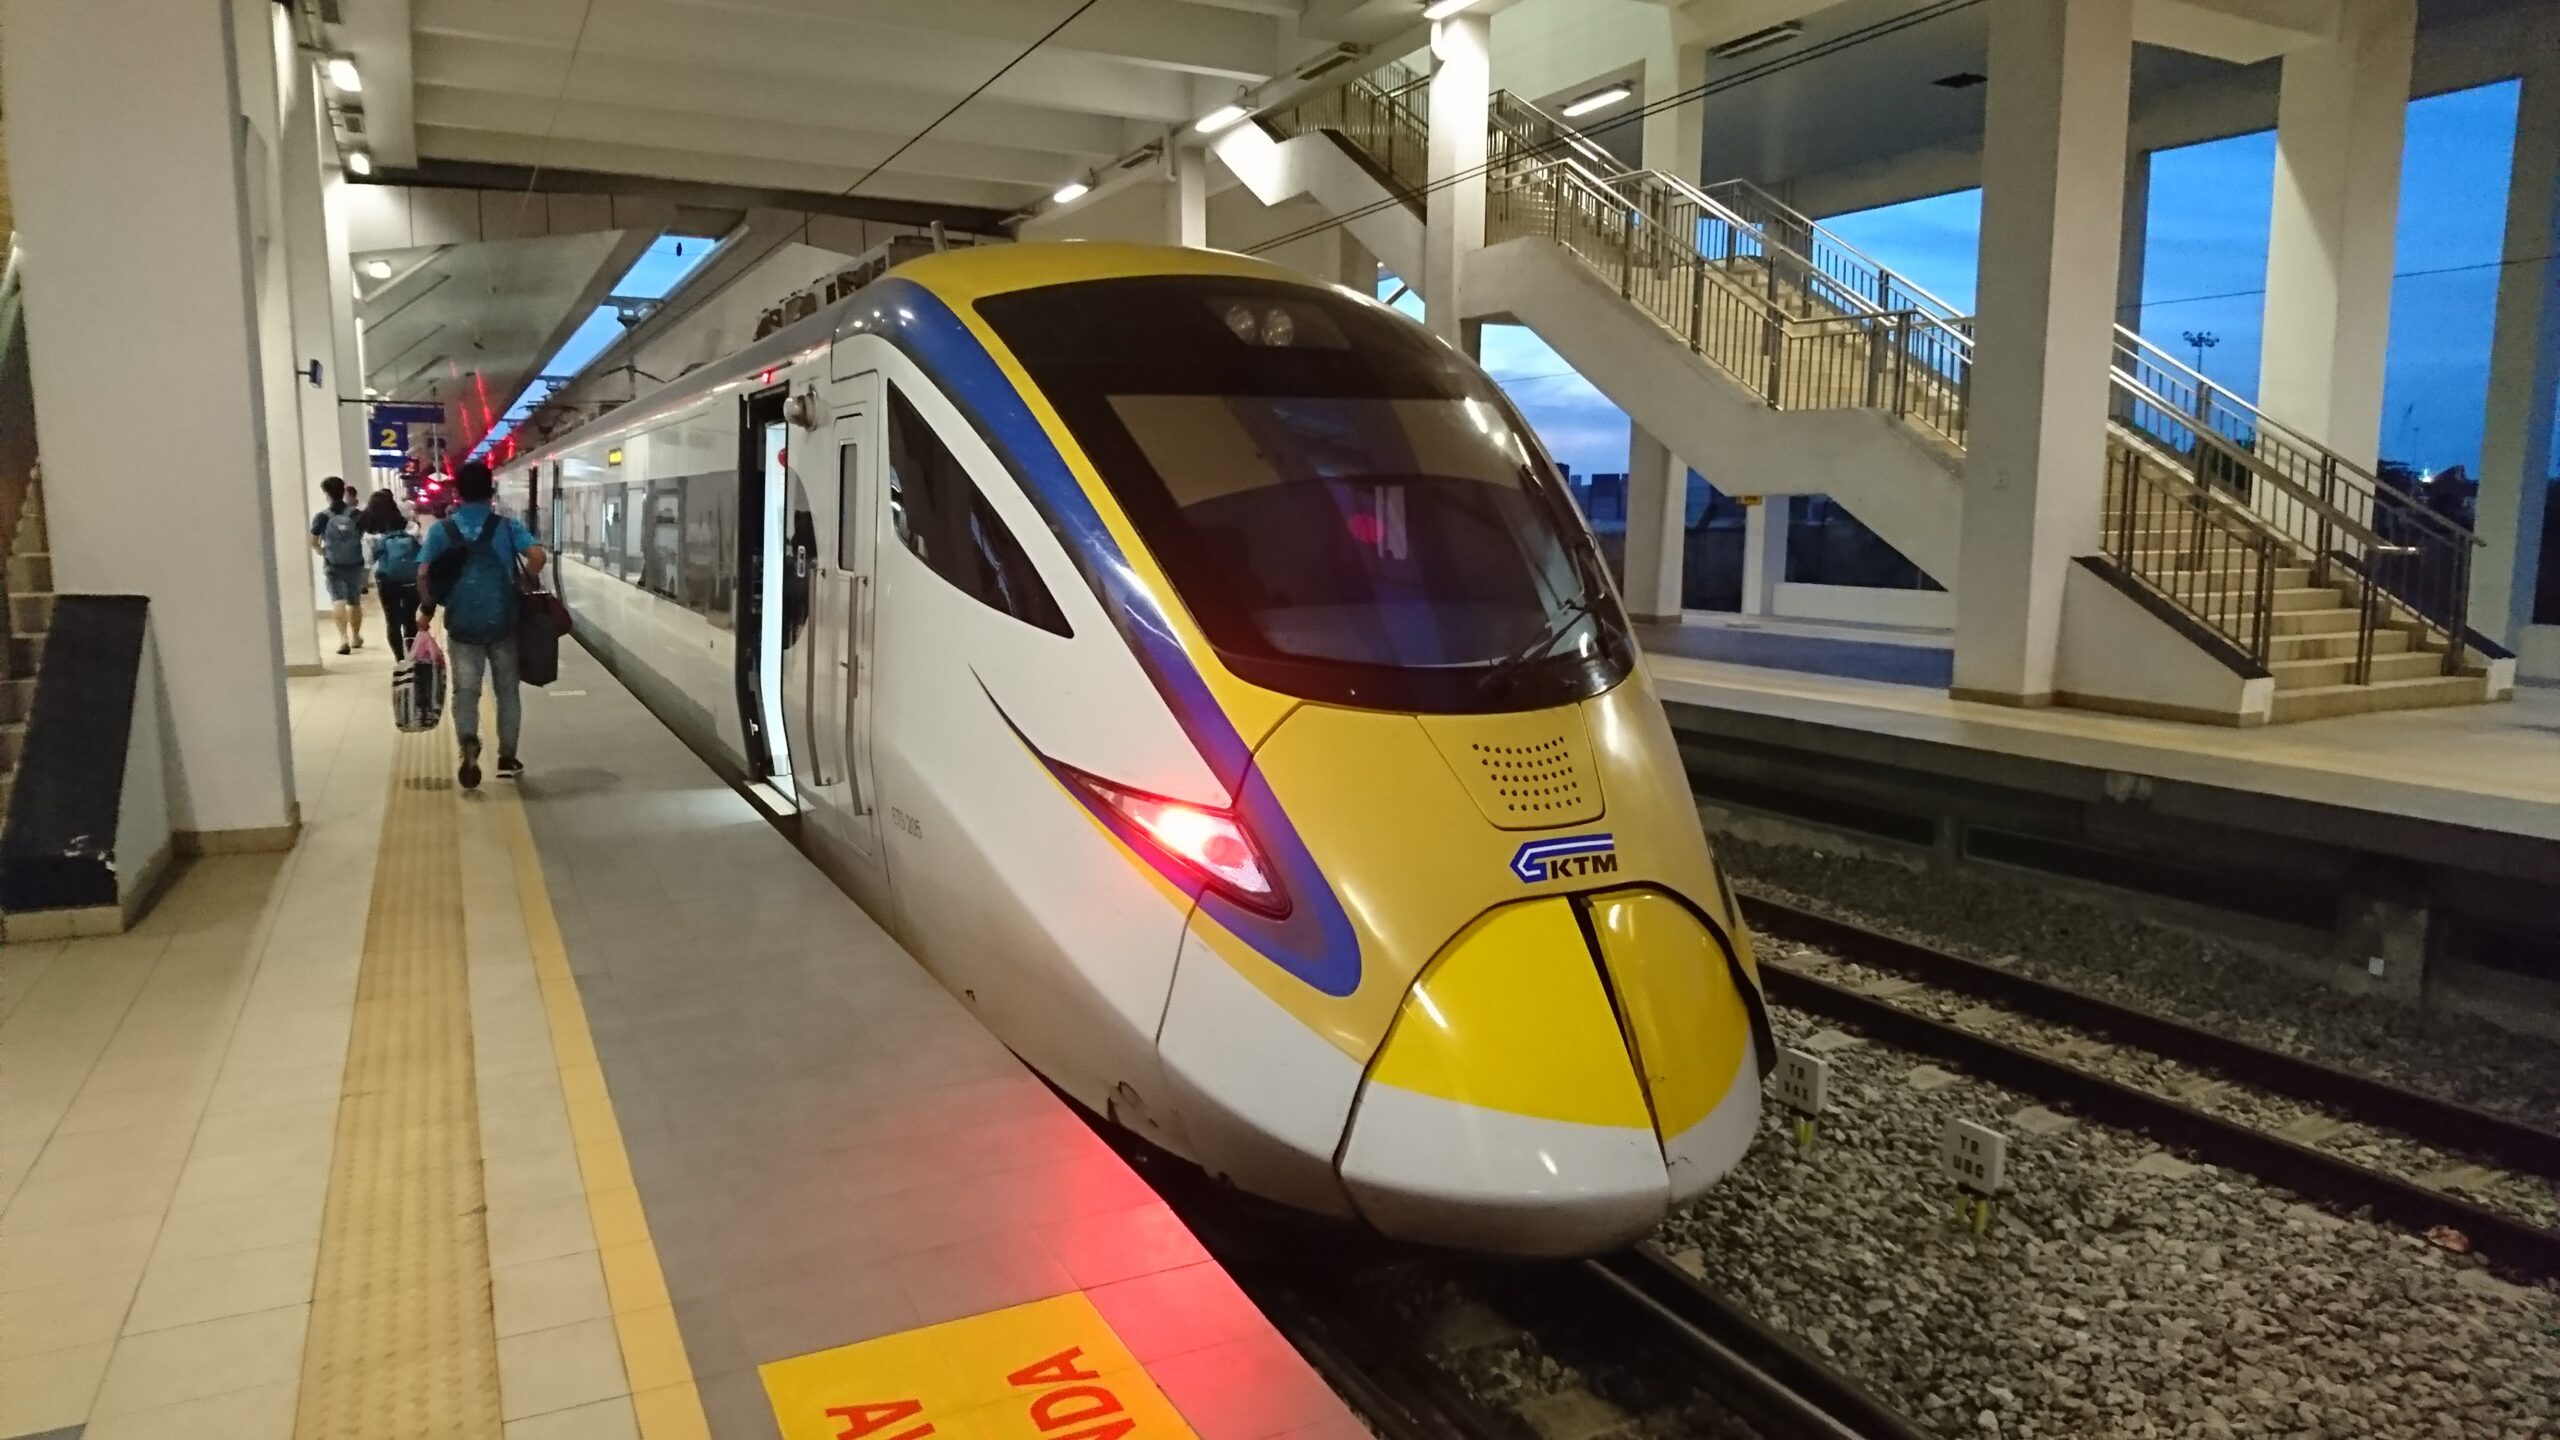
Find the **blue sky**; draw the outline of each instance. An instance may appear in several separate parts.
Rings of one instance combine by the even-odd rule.
[[[2518,87],[2508,82],[2416,101],[2409,109],[2385,389],[2384,456],[2434,468],[2478,464],[2494,303]],[[2246,397],[2256,389],[2274,156],[2273,132],[2259,132],[2154,154],[2142,330],[2148,339],[2193,363],[2181,331],[2211,330],[2220,340],[2205,356],[2206,373]],[[1626,419],[1534,336],[1516,327],[1491,327],[1485,339],[1485,360],[1559,460],[1579,472],[1623,470],[1627,443]],[[1844,238],[1963,310],[1973,307],[1980,192],[1964,191],[1827,221]]]
[[[707,259],[719,242],[713,239],[666,235],[657,239],[633,264],[610,293],[616,298],[662,299]],[[592,311],[540,370],[538,376],[565,379],[581,372],[624,331],[615,306],[609,302]],[[501,442],[550,391],[537,380],[518,397],[473,453],[482,453]]]

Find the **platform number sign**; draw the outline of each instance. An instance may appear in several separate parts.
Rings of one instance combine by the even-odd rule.
[[[377,451],[406,454],[408,450],[408,424],[404,421],[376,420],[372,426],[373,433],[370,448]]]

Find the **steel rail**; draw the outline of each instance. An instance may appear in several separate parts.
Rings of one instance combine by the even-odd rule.
[[[1755,932],[1823,948],[1856,963],[1917,979],[1941,989],[1992,1001],[2028,1016],[2092,1033],[2423,1141],[2547,1178],[2560,1179],[2560,1134],[2477,1108],[2418,1092],[2357,1072],[2256,1044],[1822,914],[1757,896],[1745,896],[1742,910]]]
[[[1711,1378],[1714,1397],[1773,1440],[1931,1440],[1928,1433],[1774,1329],[1726,1301],[1649,1241],[1625,1251],[1580,1262],[1580,1272],[1595,1291],[1664,1330]]]
[[[1846,987],[1771,963],[1760,968],[1768,999],[1859,1029],[1888,1044],[1942,1060],[1983,1080],[2066,1106],[2097,1122],[2142,1133],[2161,1143],[2316,1201],[2358,1210],[2421,1232],[2447,1227],[2464,1235],[2473,1248],[2517,1271],[2540,1277],[2560,1276],[2560,1233],[2259,1129],[1923,1015]]]

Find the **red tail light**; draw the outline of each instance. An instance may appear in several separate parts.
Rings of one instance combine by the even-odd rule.
[[[1068,772],[1102,805],[1128,822],[1158,849],[1189,868],[1230,900],[1267,915],[1284,915],[1289,905],[1251,836],[1233,812],[1146,794],[1077,772]]]

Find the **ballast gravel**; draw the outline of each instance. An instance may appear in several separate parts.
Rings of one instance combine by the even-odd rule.
[[[1737,1170],[1662,1227],[1660,1241],[1712,1285],[1943,1437],[2111,1437],[2352,1436],[2383,1440],[2502,1440],[2560,1436],[2560,1294],[2499,1279],[2478,1260],[2393,1228],[2328,1214],[2242,1176],[2182,1160],[2134,1136],[2052,1115],[2031,1098],[1922,1065],[1913,1057],[1780,1007],[1772,1016],[1781,1043],[1813,1049],[1829,1059],[1831,1107],[1807,1149],[1774,1103],[1757,1144]],[[1940,1135],[1954,1116],[2007,1134],[2010,1191],[1980,1234],[1965,1219],[1963,1195],[1939,1173]]]
[[[1868,994],[1894,1005],[2012,1045],[2065,1059],[2072,1066],[2295,1141],[2361,1165],[2423,1184],[2546,1228],[2560,1228],[2560,1182],[2482,1162],[2399,1133],[2359,1123],[2290,1098],[2253,1089],[2138,1048],[2117,1046],[2064,1026],[2028,1017],[1801,945],[1763,939],[1760,954],[1806,973]]]
[[[2130,915],[2122,909],[2031,878],[1919,869],[1868,853],[1758,842],[1728,833],[1716,837],[1718,856],[1738,885],[1780,901],[1909,937],[2092,994],[2560,1132],[2560,1044],[2467,1017],[2430,1015],[2392,999],[2347,993],[2210,936]]]

